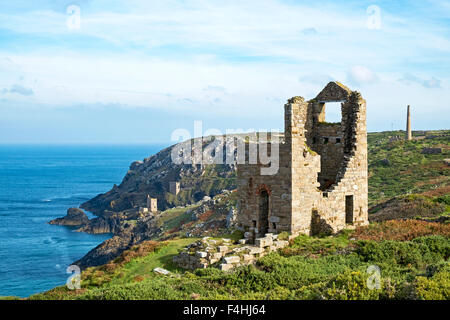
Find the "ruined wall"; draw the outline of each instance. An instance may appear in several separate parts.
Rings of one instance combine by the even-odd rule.
[[[366,102],[358,92],[352,92],[348,100],[343,106],[343,113],[342,126],[344,130],[344,156],[337,175],[335,183],[322,193],[324,196],[319,204],[318,208],[325,220],[328,220],[334,231],[340,230],[349,224],[356,225],[363,225],[368,224],[368,174],[367,151],[366,107]],[[346,197],[352,197],[353,210],[352,214],[351,221],[346,221]]]
[[[261,228],[259,215],[261,207],[261,192],[265,191],[269,194],[268,223],[268,232],[278,233],[284,231],[290,231],[291,223],[291,203],[290,198],[291,192],[290,165],[288,161],[288,150],[286,144],[282,143],[279,147],[280,155],[280,161],[279,170],[276,175],[261,175],[261,168],[265,166],[258,164],[237,164],[237,179],[239,199],[239,213],[237,218],[238,226],[242,227],[246,232],[250,232],[253,237],[263,235]]]
[[[340,140],[338,144],[329,135],[328,146],[324,147],[322,142],[315,141],[311,138],[306,142],[321,155],[321,164],[328,163],[334,166],[334,169],[322,168],[318,176],[321,186],[321,195],[314,203],[312,208],[311,233],[334,232],[353,225],[363,225],[368,223],[368,203],[367,196],[368,192],[367,179],[367,144],[366,121],[366,103],[359,93],[351,92],[347,100],[342,105],[342,120],[340,124],[328,126],[324,129],[320,123],[316,123],[310,127],[312,131],[311,137],[336,134]],[[333,184],[328,180],[325,184],[322,178],[332,174]],[[337,153],[332,155],[332,149]]]
[[[341,123],[331,124],[319,122],[315,126],[313,130],[313,139],[309,143],[311,149],[318,153],[321,157],[321,170],[318,176],[319,181],[322,189],[326,189],[335,182],[339,169],[339,165],[335,165],[342,163],[344,154],[343,149],[344,144],[343,141],[343,132]]]
[[[309,234],[310,230],[312,215],[312,209],[320,194],[318,190],[319,184],[317,180],[320,169],[320,156],[307,146],[306,129],[308,113],[311,109],[308,102],[301,97],[296,97],[289,100],[285,107],[285,142],[289,149],[289,156],[286,160],[291,163],[291,188],[292,192],[291,197],[291,212],[292,218],[290,230],[293,234],[302,233]]]
[[[284,143],[280,145],[280,168],[278,174],[271,176],[264,176],[260,174],[261,165],[242,164],[237,166],[238,190],[240,196],[238,222],[240,226],[252,236],[262,236],[260,227],[261,199],[261,191],[265,190],[269,195],[269,232],[289,231],[294,234],[302,233],[309,234],[325,232],[336,232],[351,225],[362,225],[368,223],[367,150],[366,121],[366,103],[359,93],[352,91],[338,82],[330,82],[314,100],[306,101],[301,97],[291,98],[285,106],[285,136]],[[342,101],[342,122],[335,124],[325,124],[325,102]]]

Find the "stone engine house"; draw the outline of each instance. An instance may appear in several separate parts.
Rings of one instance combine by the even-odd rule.
[[[285,127],[284,140],[279,145],[279,171],[274,175],[261,175],[261,168],[269,165],[244,163],[237,165],[237,178],[239,199],[238,203],[239,213],[237,218],[238,226],[247,232],[247,237],[261,237],[268,233],[278,233],[287,231],[295,235],[300,233],[307,234],[334,233],[345,228],[368,224],[368,174],[367,153],[366,102],[358,92],[351,90],[338,82],[330,82],[314,99],[307,101],[302,97],[292,97],[285,106]],[[340,123],[325,123],[325,109],[328,102],[341,102],[341,110],[342,118]]]

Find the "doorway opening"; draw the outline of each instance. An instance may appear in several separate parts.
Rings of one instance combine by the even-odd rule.
[[[346,196],[345,201],[346,219],[346,224],[353,224],[354,201],[353,196],[354,195],[348,195],[350,196]]]

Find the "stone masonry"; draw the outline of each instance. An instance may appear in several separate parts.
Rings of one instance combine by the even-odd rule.
[[[147,199],[147,205],[148,211],[154,213],[158,211],[157,206],[157,198],[151,198],[148,194]]]
[[[180,191],[181,187],[180,189],[180,182],[173,181],[169,183],[169,187],[170,193],[174,194],[172,195],[177,195]]]
[[[358,92],[351,90],[338,82],[330,82],[314,99],[307,101],[302,97],[292,97],[284,107],[285,117],[285,139],[279,146],[279,171],[274,175],[261,175],[261,168],[270,166],[259,163],[253,164],[237,164],[237,179],[239,199],[238,205],[239,211],[237,217],[238,227],[244,231],[247,239],[252,242],[268,233],[277,234],[286,230],[293,235],[304,234],[334,233],[345,228],[368,224],[368,177],[366,115],[366,102]],[[325,123],[325,110],[327,102],[341,102],[342,120],[338,123]]]
[[[214,239],[207,237],[188,246],[179,254],[173,258],[173,262],[181,268],[193,270],[197,269],[201,269],[209,267],[216,267],[223,271],[227,271],[239,266],[251,264],[255,263],[257,259],[269,253],[285,247],[290,243],[284,240],[278,240],[277,235],[267,234],[263,237],[256,240],[254,245],[247,244],[247,240],[243,239],[237,244],[233,243],[230,239]]]

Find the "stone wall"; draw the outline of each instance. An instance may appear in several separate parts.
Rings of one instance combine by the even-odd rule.
[[[171,181],[169,184],[169,190],[171,194],[176,195],[180,192],[181,188],[180,187],[180,182],[175,181]]]
[[[308,234],[324,232],[335,232],[354,225],[363,225],[368,223],[367,148],[366,119],[366,103],[359,93],[353,92],[342,84],[331,82],[314,100],[306,101],[301,97],[290,98],[285,106],[285,140],[279,147],[280,152],[279,171],[274,175],[261,175],[261,164],[241,164],[237,166],[239,201],[238,225],[245,231],[251,234],[252,240],[266,232],[278,233],[285,230],[295,234],[301,233]],[[325,102],[342,101],[342,123],[330,124],[324,123]],[[268,211],[264,199],[268,193]],[[268,223],[265,223],[264,215],[268,215]]]

